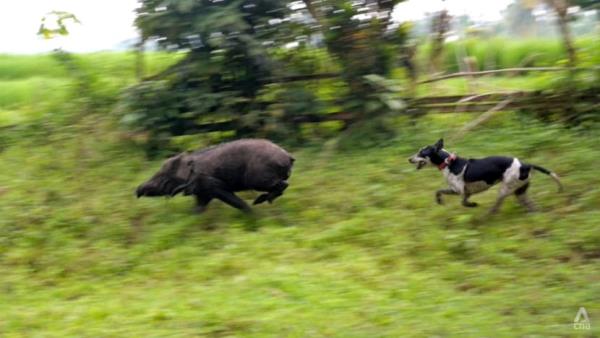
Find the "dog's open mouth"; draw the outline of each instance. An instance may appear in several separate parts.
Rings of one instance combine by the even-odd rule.
[[[428,162],[424,159],[414,156],[410,158],[409,159],[409,163],[413,164],[415,165],[417,170],[418,170],[424,167],[427,163]]]

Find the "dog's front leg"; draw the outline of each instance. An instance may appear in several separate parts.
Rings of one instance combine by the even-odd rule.
[[[448,188],[446,189],[441,189],[436,191],[436,202],[441,205],[443,204],[442,195],[446,194],[447,195],[458,195],[458,193],[452,189]]]
[[[477,207],[478,205],[477,203],[469,201],[468,199],[469,199],[471,195],[467,193],[466,192],[463,196],[462,205],[466,207]]]

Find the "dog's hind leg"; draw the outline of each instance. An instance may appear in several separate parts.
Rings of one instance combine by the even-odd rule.
[[[515,191],[515,195],[520,205],[521,205],[526,208],[529,212],[535,212],[537,209],[534,204],[528,197],[526,193],[530,183],[526,183],[526,184],[519,188]]]
[[[504,185],[501,188],[498,196],[495,203],[489,211],[488,214],[495,214],[500,208],[506,198],[507,197],[512,194],[511,190],[508,186]]]
[[[458,195],[458,193],[452,189],[448,189],[450,188],[446,189],[441,189],[436,191],[436,202],[441,205],[443,204],[442,195]]]

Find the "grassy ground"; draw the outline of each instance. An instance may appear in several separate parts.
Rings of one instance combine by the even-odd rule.
[[[204,215],[193,214],[191,199],[134,199],[133,189],[160,167],[160,161],[146,161],[138,149],[123,140],[107,120],[91,115],[69,130],[58,132],[40,142],[39,136],[7,142],[13,144],[0,155],[0,334],[4,337],[180,337],[271,336],[394,337],[453,336],[457,337],[594,336],[599,333],[595,320],[600,312],[600,239],[598,229],[600,194],[600,180],[596,173],[600,160],[596,135],[583,135],[512,114],[504,114],[461,141],[451,142],[446,146],[461,155],[512,154],[553,169],[563,176],[567,192],[557,196],[554,182],[542,175],[537,175],[530,193],[544,211],[529,215],[509,199],[499,215],[487,219],[483,212],[494,201],[494,190],[473,198],[483,206],[478,209],[462,209],[457,198],[449,197],[445,206],[434,204],[433,191],[443,186],[441,175],[435,168],[417,172],[405,159],[416,150],[443,135],[451,137],[455,128],[470,120],[470,116],[429,116],[412,126],[399,120],[399,136],[384,148],[338,152],[331,144],[292,150],[298,160],[287,193],[272,205],[259,207],[251,218],[215,201]],[[571,323],[580,306],[587,308],[592,320],[592,331],[574,331]]]

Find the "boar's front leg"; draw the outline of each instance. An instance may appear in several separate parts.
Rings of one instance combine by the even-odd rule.
[[[247,213],[251,212],[250,207],[241,199],[229,190],[226,184],[222,180],[208,176],[201,176],[193,180],[196,181],[195,189],[197,197],[198,196],[210,196],[210,198],[216,198],[233,207],[241,210]],[[211,200],[206,198],[201,199],[198,197],[197,200],[199,204],[204,203],[208,204]]]
[[[226,190],[222,188],[215,188],[213,192],[214,196],[215,197],[231,206],[241,210],[246,213],[250,213],[252,211],[250,207],[241,199],[233,193]]]
[[[201,213],[205,211],[206,207],[210,202],[212,200],[212,196],[196,194],[195,196],[196,202],[195,212]]]

